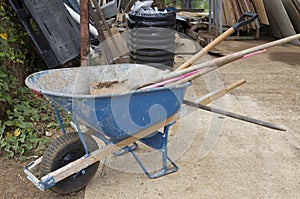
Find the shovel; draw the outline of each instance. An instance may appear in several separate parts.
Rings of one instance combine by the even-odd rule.
[[[208,53],[208,51],[209,51],[236,31],[241,27],[253,22],[258,16],[256,13],[245,12],[238,20],[237,23],[230,28],[222,34],[219,36],[200,51],[188,60],[183,64],[176,69],[176,71],[179,70],[181,70],[191,66],[193,64],[204,55]]]

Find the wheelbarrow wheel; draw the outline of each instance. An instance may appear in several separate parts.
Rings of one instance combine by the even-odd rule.
[[[53,143],[45,152],[42,159],[41,164],[41,175],[43,176],[48,174],[53,171],[62,167],[84,156],[85,152],[83,145],[79,137],[78,133],[74,132],[58,137]],[[88,167],[60,181],[49,189],[55,192],[61,194],[68,194],[79,191],[85,187],[89,182],[97,171],[100,162],[96,162]],[[86,142],[89,152],[95,151],[99,148],[96,142],[89,135],[83,134],[85,142]]]

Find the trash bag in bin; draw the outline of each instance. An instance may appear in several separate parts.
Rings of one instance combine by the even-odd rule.
[[[137,1],[133,6],[127,16],[127,22],[129,29],[129,37],[127,43],[130,53],[129,53],[132,63],[146,64],[157,68],[164,69],[169,69],[173,67],[174,63],[175,37],[176,13],[172,10],[159,9],[155,8],[151,8],[153,1],[147,1],[141,2]]]

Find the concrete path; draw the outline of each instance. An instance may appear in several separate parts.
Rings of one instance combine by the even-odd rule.
[[[85,199],[102,198],[251,198],[295,198],[300,196],[300,76],[300,47],[289,45],[284,45],[269,49],[266,53],[240,61],[229,64],[215,73],[204,77],[194,82],[193,88],[190,92],[196,96],[203,95],[213,87],[213,81],[227,85],[240,79],[246,79],[247,83],[214,103],[214,106],[218,106],[227,110],[284,126],[288,131],[282,132],[272,130],[232,119],[226,118],[200,110],[184,116],[182,112],[175,126],[171,128],[169,154],[179,167],[178,172],[156,179],[149,179],[141,170],[129,153],[122,156],[112,156],[103,161],[106,165],[100,166],[97,174],[85,189]],[[218,48],[230,53],[263,43],[268,41],[225,41]],[[159,156],[140,143],[141,147],[136,151],[144,159],[151,169],[155,169],[158,163],[155,159]]]

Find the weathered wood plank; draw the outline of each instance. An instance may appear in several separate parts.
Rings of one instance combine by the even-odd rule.
[[[262,0],[252,0],[252,2],[255,8],[256,12],[258,15],[258,16],[260,23],[267,25],[269,25],[269,21],[267,16],[264,4]]]
[[[233,26],[235,24],[236,20],[234,14],[234,10],[231,5],[231,1],[230,3],[231,0],[224,0],[223,3],[223,8],[224,8],[223,12],[225,13],[226,19],[226,24],[229,26]]]

